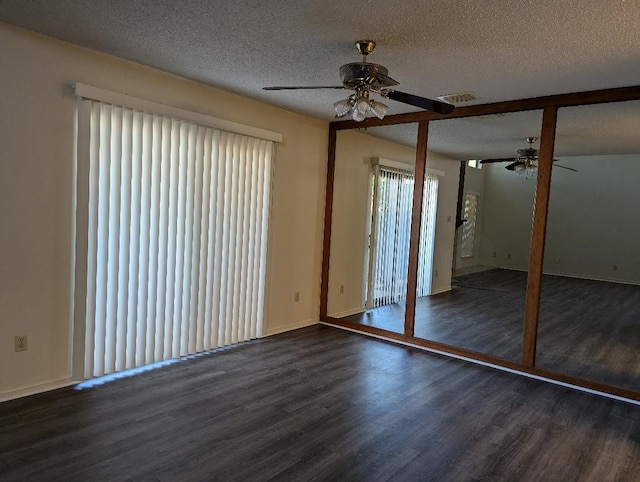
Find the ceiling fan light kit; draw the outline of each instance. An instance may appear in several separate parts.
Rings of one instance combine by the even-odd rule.
[[[345,89],[355,91],[346,99],[338,101],[333,104],[336,118],[351,116],[353,120],[360,122],[369,117],[374,116],[382,120],[390,108],[386,104],[370,98],[371,94],[376,94],[386,98],[443,114],[448,114],[454,110],[454,105],[447,103],[397,91],[390,88],[399,84],[388,75],[388,69],[381,65],[367,62],[367,56],[374,50],[376,43],[371,40],[360,40],[355,44],[358,51],[362,56],[362,61],[345,64],[340,67],[341,86],[325,86],[311,87],[303,86],[263,87],[264,90],[331,89]]]
[[[382,120],[390,108],[387,105],[377,101],[369,99],[367,91],[358,91],[348,98],[337,102],[333,104],[337,119],[339,118],[351,115],[353,119],[359,122],[372,114]]]

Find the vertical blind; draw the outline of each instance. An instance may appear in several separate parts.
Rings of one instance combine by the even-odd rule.
[[[377,307],[397,303],[406,300],[409,248],[414,178],[411,172],[380,166],[376,169],[373,189],[375,202],[374,211],[372,245],[373,253],[370,280],[372,286],[366,306]],[[434,176],[425,176],[421,222],[418,267],[417,296],[425,296],[430,294],[431,288],[438,186],[438,178]]]
[[[273,142],[226,132],[173,118],[83,99],[79,101],[88,118],[89,162],[86,314],[84,376],[88,378],[207,350],[260,336],[262,327],[268,214]]]
[[[372,306],[376,307],[395,303],[406,299],[409,244],[414,178],[412,173],[380,166],[379,173],[374,182],[374,187],[377,191],[375,196],[378,204],[374,207],[376,219],[373,225],[375,226],[374,241]]]
[[[422,207],[419,252],[418,263],[417,290],[416,297],[427,296],[431,294],[435,233],[437,206],[438,184],[438,178],[435,176],[427,175],[425,178]]]

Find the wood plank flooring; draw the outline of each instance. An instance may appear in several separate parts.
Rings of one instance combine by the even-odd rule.
[[[109,481],[125,480],[210,481],[316,480],[365,481],[457,481],[472,480],[513,481],[640,481],[640,407],[328,327],[318,325],[236,346],[85,390],[64,389],[0,404],[0,481],[28,480]]]
[[[542,289],[536,366],[571,375],[624,388],[640,391],[640,286],[544,275]],[[454,281],[452,291],[418,299],[416,306],[415,336],[515,361],[520,361],[522,349],[523,323],[526,289],[526,273],[508,270],[494,269],[458,277]],[[402,333],[404,321],[402,306],[377,308],[361,315],[353,315],[347,320]]]

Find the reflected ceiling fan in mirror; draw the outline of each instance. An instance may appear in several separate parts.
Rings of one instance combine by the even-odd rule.
[[[533,136],[526,138],[526,142],[530,145],[526,148],[517,150],[517,157],[509,158],[483,159],[479,161],[481,164],[503,162],[509,162],[511,163],[504,168],[521,174],[537,174],[538,150],[533,148],[532,145],[539,139]],[[577,172],[576,169],[565,166],[554,164],[555,167]],[[557,159],[553,159],[553,163],[557,162]]]
[[[284,90],[343,89],[355,91],[348,98],[334,103],[336,118],[342,118],[350,115],[354,120],[359,122],[370,116],[375,116],[382,120],[390,108],[386,104],[370,98],[372,94],[441,114],[450,114],[454,109],[455,105],[410,94],[391,89],[399,83],[388,76],[388,69],[381,65],[367,62],[367,56],[374,50],[376,43],[370,40],[361,40],[356,42],[356,47],[362,56],[362,62],[355,62],[342,65],[339,70],[342,82],[340,86],[288,86],[264,87],[263,90]]]

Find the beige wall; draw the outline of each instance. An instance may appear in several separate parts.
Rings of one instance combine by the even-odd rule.
[[[320,268],[328,124],[135,64],[0,24],[0,254],[0,396],[6,398],[30,387],[37,389],[64,383],[69,377],[73,201],[74,132],[75,98],[69,86],[76,81],[258,127],[283,133],[284,141],[277,148],[270,231],[265,319],[266,333],[273,333],[314,323],[318,320]],[[29,351],[14,353],[14,335],[29,336]],[[294,303],[295,291],[300,291],[300,302]]]

